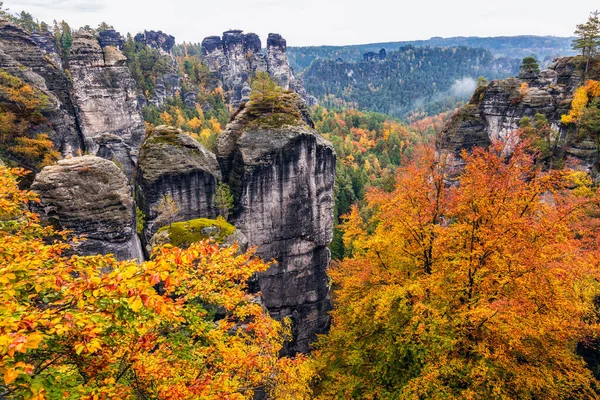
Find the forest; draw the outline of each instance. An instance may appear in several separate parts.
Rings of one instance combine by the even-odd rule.
[[[330,107],[349,107],[378,112],[405,118],[412,112],[424,111],[429,115],[435,115],[456,108],[458,102],[468,100],[476,85],[476,80],[482,76],[489,80],[513,76],[518,73],[520,60],[505,58],[495,58],[490,51],[465,47],[417,47],[407,45],[394,52],[386,53],[382,59],[352,63],[330,60],[315,60],[302,75],[308,91],[319,99],[323,105]]]
[[[577,53],[544,72],[539,60],[566,46],[559,38],[431,39],[433,47],[404,44],[396,50],[381,53],[370,45],[342,48],[290,49],[292,63],[306,68],[302,76],[308,92],[319,98],[319,104],[308,107],[299,93],[282,88],[268,71],[251,71],[248,98],[233,108],[223,77],[210,68],[199,45],[177,43],[169,54],[126,35],[122,44],[120,71],[130,74],[146,143],[175,153],[182,165],[194,157],[208,158],[222,179],[201,175],[206,187],[214,187],[214,219],[177,220],[181,205],[167,193],[155,209],[157,230],[172,241],[145,243],[150,255],[144,260],[123,260],[112,254],[77,254],[77,245],[86,238],[73,237],[31,182],[51,166],[92,154],[63,156],[51,138],[53,113],[68,108],[49,90],[18,70],[0,69],[0,399],[233,399],[592,399],[600,397],[600,36],[600,13],[594,12],[577,29],[567,52]],[[257,208],[269,214],[282,201],[269,199],[268,184],[282,175],[291,179],[274,184],[289,189],[311,167],[321,175],[286,196],[314,195],[314,202],[332,200],[333,224],[325,251],[328,328],[316,335],[309,352],[288,351],[298,336],[294,326],[301,312],[276,314],[284,305],[268,308],[258,284],[278,264],[277,256],[260,257],[264,247],[223,242],[237,227],[232,223],[255,198],[267,197]],[[66,22],[43,24],[27,13],[10,14],[0,5],[2,24],[9,21],[27,34],[45,32],[55,46],[71,93],[76,90],[70,70],[75,68],[72,49],[75,32]],[[130,223],[140,236],[150,231],[149,217],[140,210],[141,181],[156,170],[138,169],[132,178],[114,157],[104,160],[120,175],[132,213]],[[500,108],[512,117],[507,131],[477,130],[480,122]],[[304,252],[311,233],[301,230],[301,242],[281,240],[296,253]],[[81,28],[92,36],[114,29],[106,23]],[[524,60],[504,57],[514,45],[527,55]],[[175,169],[155,181],[172,184],[178,180]],[[242,187],[240,182],[263,173],[268,178]],[[262,221],[257,231],[274,231],[273,220]],[[364,50],[377,51],[367,60],[356,59]],[[138,156],[146,162],[150,149],[142,145]],[[77,172],[96,180],[88,166]],[[302,162],[291,163],[296,145]],[[201,180],[182,174],[185,185]],[[488,146],[471,145],[484,135]],[[326,193],[321,181],[331,182],[331,193]],[[260,196],[243,192],[259,186]],[[285,267],[293,271],[302,267],[291,263]],[[284,141],[278,153],[268,152]],[[170,85],[170,75],[182,78]]]

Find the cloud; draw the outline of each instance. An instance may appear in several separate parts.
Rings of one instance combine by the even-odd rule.
[[[469,77],[465,77],[455,81],[455,82],[450,89],[450,93],[455,97],[460,98],[464,98],[470,96],[475,90],[477,86],[477,82],[473,78]]]
[[[102,10],[106,8],[105,2],[97,0],[19,0],[19,7],[27,8],[27,7],[48,9],[73,11],[78,12],[94,12]]]

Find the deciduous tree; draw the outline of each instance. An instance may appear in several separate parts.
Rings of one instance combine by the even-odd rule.
[[[318,392],[321,398],[352,398],[375,399],[398,398],[458,398],[481,399],[520,398],[594,398],[598,396],[596,380],[575,351],[577,343],[598,333],[596,310],[592,301],[598,293],[599,261],[597,245],[582,238],[595,236],[584,234],[587,219],[586,207],[598,208],[598,199],[592,187],[568,171],[541,172],[523,145],[517,146],[511,156],[505,156],[504,144],[495,143],[488,151],[475,148],[472,154],[462,153],[466,166],[455,187],[447,186],[444,163],[430,150],[400,170],[393,193],[373,189],[367,196],[368,206],[360,213],[355,206],[346,221],[344,241],[354,256],[343,261],[331,271],[334,289],[333,325],[329,334],[320,338],[316,358],[320,381]]]
[[[252,399],[256,389],[261,387],[280,399],[308,399],[311,394],[307,385],[292,381],[298,376],[310,377],[304,358],[279,360],[279,351],[289,330],[287,326],[270,318],[254,296],[247,293],[244,283],[254,274],[268,268],[267,264],[253,256],[252,252],[238,255],[236,247],[222,248],[209,242],[195,243],[185,250],[169,247],[157,249],[151,260],[139,265],[134,262],[118,262],[112,256],[66,257],[67,246],[58,240],[64,234],[39,224],[37,216],[28,211],[27,202],[38,200],[33,193],[19,190],[15,176],[24,172],[0,167],[0,285],[0,397],[8,399]]]

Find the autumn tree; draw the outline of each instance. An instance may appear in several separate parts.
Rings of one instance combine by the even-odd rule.
[[[169,194],[164,194],[160,202],[156,207],[154,211],[156,215],[155,223],[158,226],[163,226],[167,225],[169,226],[175,221],[177,217],[179,212],[179,208],[177,204]]]
[[[41,226],[36,215],[28,211],[27,202],[38,201],[33,193],[18,189],[16,177],[24,172],[0,167],[0,240],[3,248],[0,258],[0,398],[13,399],[252,399],[258,388],[272,394],[273,398],[302,400],[310,398],[309,382],[312,372],[304,357],[279,359],[279,353],[290,326],[271,319],[255,296],[247,293],[244,283],[254,274],[270,267],[251,253],[239,254],[236,247],[222,248],[210,242],[195,243],[185,250],[169,246],[157,249],[150,260],[140,265],[133,261],[118,262],[112,256],[68,257],[64,255],[68,248],[60,239],[65,233]]]
[[[38,132],[47,128],[47,121],[43,114],[50,104],[49,98],[38,89],[19,78],[4,71],[0,70],[0,154],[14,162],[33,170],[38,170],[53,163],[60,158],[60,153],[54,148],[54,144],[47,134]]]
[[[283,90],[270,76],[266,71],[259,71],[252,80],[251,85],[252,91],[250,95],[250,100],[260,103],[274,106],[283,92]]]
[[[594,398],[598,397],[596,381],[575,350],[577,343],[598,334],[594,297],[598,294],[599,261],[597,244],[584,242],[584,230],[587,206],[598,211],[598,200],[590,181],[576,181],[570,171],[542,172],[534,163],[524,144],[516,146],[511,156],[507,156],[503,143],[494,143],[488,151],[477,148],[461,155],[466,165],[456,184],[449,187],[444,161],[430,150],[400,169],[395,189],[390,193],[374,189],[367,194],[367,207],[360,212],[355,206],[347,218],[344,240],[353,255],[332,269],[334,307],[331,332],[317,342],[316,362],[320,380],[317,391],[319,398],[354,398],[371,399],[404,398],[458,398],[481,399],[520,398]]]

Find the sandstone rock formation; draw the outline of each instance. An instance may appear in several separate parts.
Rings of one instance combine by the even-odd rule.
[[[100,140],[107,134],[113,135],[122,139],[121,150],[115,153],[116,161],[122,165],[128,176],[132,175],[137,158],[138,150],[145,133],[145,128],[142,116],[138,108],[135,83],[125,63],[125,57],[116,47],[108,46],[103,49],[95,36],[86,31],[80,31],[74,34],[69,61],[73,86],[72,93],[81,132],[84,140],[85,150],[91,154],[96,154],[101,146]]]
[[[232,30],[223,33],[223,37],[213,36],[205,38],[202,43],[204,59],[210,70],[217,78],[220,84],[227,93],[229,103],[235,107],[248,100],[249,88],[249,80],[256,71],[266,71],[286,90],[290,89],[300,94],[309,105],[315,104],[316,100],[307,94],[301,80],[295,77],[289,63],[286,51],[286,42],[279,34],[270,34],[267,41],[266,55],[262,54],[261,42],[258,36],[252,33],[245,34],[240,30]]]
[[[221,180],[221,175],[215,155],[207,150],[195,140],[175,128],[159,126],[151,132],[141,148],[137,176],[137,195],[138,205],[146,217],[144,235],[147,244],[160,227],[156,222],[158,206],[165,195],[169,195],[175,202],[178,208],[178,214],[174,221],[185,221],[200,218],[213,218],[217,217],[217,211],[213,203],[213,198],[217,182]]]
[[[134,37],[135,42],[142,44],[158,51],[160,55],[168,59],[169,71],[161,76],[157,77],[154,87],[154,92],[151,97],[146,98],[146,93],[140,93],[139,98],[148,103],[157,106],[162,106],[168,99],[177,95],[183,88],[183,78],[178,73],[178,65],[172,51],[175,44],[175,38],[161,31],[146,31],[138,34]],[[196,93],[191,92],[182,94],[184,98],[189,98]],[[193,103],[188,102],[186,104],[193,107]]]
[[[561,116],[569,112],[574,91],[582,82],[582,75],[573,58],[560,58],[555,60],[549,69],[523,78],[510,78],[492,82],[486,87],[477,90],[468,104],[456,113],[446,126],[442,134],[438,147],[438,151],[448,151],[450,155],[450,167],[460,167],[461,163],[459,155],[462,149],[469,149],[474,146],[487,147],[492,140],[503,139],[510,133],[518,129],[520,120],[524,117],[532,118],[537,114],[544,114],[554,130],[560,133],[560,147],[557,151],[557,155],[568,161],[570,157],[580,163],[579,167],[590,172],[596,172],[600,154],[595,138],[579,137],[560,122]]]
[[[50,105],[43,113],[48,122],[43,126],[39,126],[38,130],[48,134],[53,141],[56,149],[60,151],[64,156],[77,154],[83,146],[74,115],[74,110],[70,95],[69,83],[62,66],[61,61],[52,38],[44,34],[30,34],[19,27],[5,21],[0,21],[0,68],[42,91],[50,99]]]
[[[124,44],[124,40],[120,33],[114,30],[106,30],[102,31],[98,34],[98,40],[102,48],[109,46],[115,47],[121,50]]]
[[[294,110],[289,114],[294,117],[283,121],[255,111],[257,105],[251,102],[244,107],[219,137],[218,157],[224,172],[224,179],[230,184],[236,200],[232,221],[247,237],[250,246],[258,246],[258,255],[268,259],[274,258],[278,263],[258,276],[255,289],[262,292],[264,303],[272,315],[278,318],[290,316],[293,321],[294,339],[287,352],[307,352],[316,334],[325,332],[328,326],[330,302],[325,270],[331,257],[327,246],[332,239],[334,202],[333,195],[336,156],[333,147],[315,131],[301,116],[302,101],[296,94],[289,94],[286,101],[293,101]]]
[[[113,162],[94,156],[85,156],[61,160],[55,165],[46,167],[36,176],[32,189],[40,194],[41,203],[35,206],[42,217],[54,223],[58,223],[62,228],[73,231],[74,236],[88,239],[78,243],[73,243],[74,249],[78,254],[89,255],[113,253],[119,260],[132,259],[144,260],[141,245],[136,233],[135,224],[134,204],[130,187],[124,174]]]

